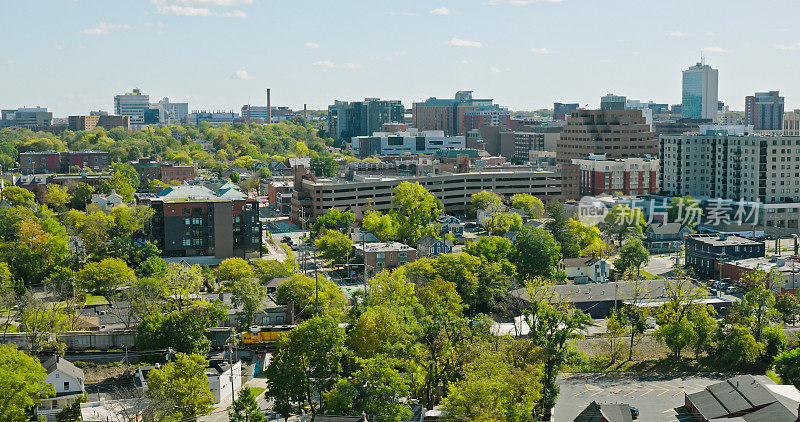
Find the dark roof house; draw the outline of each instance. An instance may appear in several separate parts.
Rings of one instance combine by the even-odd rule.
[[[632,422],[633,420],[629,404],[606,403],[600,404],[593,400],[574,420],[574,422]]]
[[[685,406],[698,421],[752,422],[795,422],[800,420],[800,393],[793,386],[776,385],[768,378],[761,376],[741,375],[707,387],[704,391],[685,395]]]

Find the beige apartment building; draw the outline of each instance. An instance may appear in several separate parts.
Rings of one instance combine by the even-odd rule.
[[[800,109],[796,109],[793,111],[788,111],[783,113],[782,128],[782,134],[785,136],[800,136]]]
[[[490,190],[507,197],[518,193],[528,193],[538,197],[545,203],[561,198],[561,175],[556,172],[528,168],[522,169],[510,167],[496,170],[464,173],[451,173],[411,177],[385,176],[357,176],[356,180],[351,181],[315,178],[303,168],[295,174],[294,189],[292,200],[291,218],[294,223],[305,226],[332,208],[354,212],[357,219],[361,219],[364,210],[369,209],[381,211],[388,211],[392,209],[392,198],[395,186],[404,181],[420,183],[442,202],[445,212],[458,214],[465,213],[471,204],[471,195],[484,190]]]

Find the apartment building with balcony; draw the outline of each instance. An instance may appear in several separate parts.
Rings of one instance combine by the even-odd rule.
[[[221,189],[216,192],[204,186],[181,185],[167,188],[154,195],[137,195],[137,202],[150,206],[155,211],[151,229],[153,240],[163,252],[165,256],[176,257],[208,256],[220,260],[233,257],[248,258],[260,253],[262,241],[262,230],[259,218],[259,202],[233,189]]]

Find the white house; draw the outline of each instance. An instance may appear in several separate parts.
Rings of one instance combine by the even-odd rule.
[[[610,270],[610,264],[607,260],[591,256],[579,258],[563,259],[559,265],[560,269],[565,272],[568,279],[573,281],[574,284],[595,283],[599,283],[608,281]]]
[[[84,372],[73,364],[62,357],[57,355],[44,358],[41,362],[47,373],[46,381],[54,387],[56,393],[55,397],[43,398],[40,405],[36,409],[37,416],[43,416],[50,420],[55,420],[56,414],[72,403],[76,398],[81,396],[85,393],[84,386],[85,377]]]
[[[213,396],[216,403],[220,403],[231,398],[232,393],[241,389],[242,366],[240,361],[230,364],[224,360],[210,360],[205,372],[209,388]],[[146,392],[148,388],[148,376],[150,371],[158,368],[158,364],[156,367],[148,366],[140,366],[134,375],[134,384],[142,393]]]
[[[230,399],[234,391],[238,392],[241,388],[241,383],[242,369],[240,360],[230,365],[227,361],[221,360],[211,360],[206,370],[206,374],[209,387],[216,403],[220,403]]]
[[[101,194],[92,194],[91,198],[91,202],[97,204],[105,211],[109,211],[115,207],[123,203],[123,197],[115,192],[113,189],[109,195]]]

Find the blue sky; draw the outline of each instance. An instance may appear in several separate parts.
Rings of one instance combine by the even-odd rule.
[[[610,92],[642,100],[679,103],[681,70],[697,62],[703,49],[709,64],[720,70],[720,99],[741,111],[745,96],[755,91],[780,90],[789,109],[800,107],[800,25],[800,0],[741,1],[735,0],[442,0],[438,1],[322,0],[27,0],[3,2],[0,34],[0,107],[48,106],[57,116],[113,109],[113,95],[138,87],[155,99],[167,96],[174,101],[188,101],[191,109],[239,109],[243,103],[264,104],[264,88],[272,88],[273,105],[322,108],[336,99],[349,100],[377,97],[403,100],[407,106],[431,96],[451,97],[456,90],[470,90],[517,110],[550,107],[556,101],[598,105],[600,96]]]

